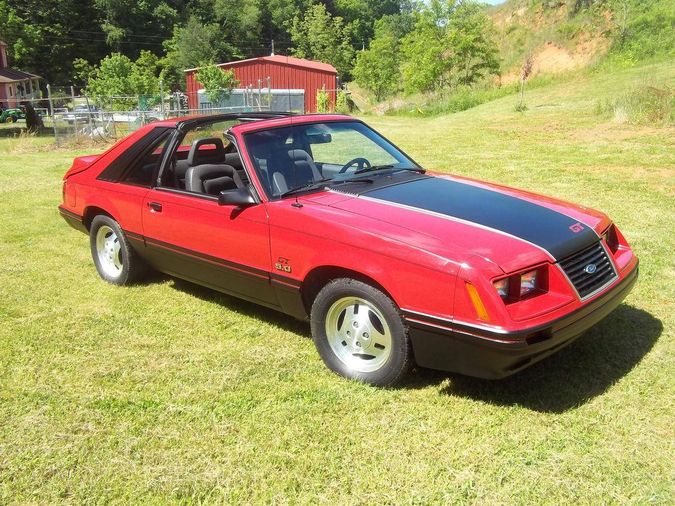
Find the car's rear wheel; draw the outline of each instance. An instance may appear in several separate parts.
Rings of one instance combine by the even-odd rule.
[[[320,355],[327,366],[332,370],[346,377],[381,386],[390,386],[397,382],[409,368],[412,357],[411,348],[406,328],[393,301],[381,291],[363,282],[347,278],[332,280],[318,294],[311,308],[311,323],[313,339]]]
[[[92,220],[90,228],[90,243],[93,260],[99,274],[104,280],[117,285],[123,285],[131,283],[141,278],[147,271],[146,265],[130,245],[126,237],[116,221],[108,216],[104,215],[98,215]]]

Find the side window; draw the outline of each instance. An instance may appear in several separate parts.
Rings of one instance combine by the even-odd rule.
[[[159,167],[171,136],[171,131],[169,129],[148,147],[139,158],[135,161],[121,181],[130,184],[151,187],[153,176]]]

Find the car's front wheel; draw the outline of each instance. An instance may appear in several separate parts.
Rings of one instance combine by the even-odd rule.
[[[118,223],[110,217],[105,215],[98,215],[92,221],[90,227],[90,246],[94,263],[99,274],[104,280],[117,285],[123,285],[131,283],[139,279],[146,273],[147,266],[132,248]]]
[[[347,278],[332,280],[318,294],[311,308],[311,321],[312,335],[318,351],[325,364],[332,370],[343,376],[380,386],[389,386],[395,384],[407,371],[412,360],[411,348],[406,328],[393,301],[381,291],[363,282]]]

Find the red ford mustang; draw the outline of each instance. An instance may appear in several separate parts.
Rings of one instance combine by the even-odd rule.
[[[390,385],[399,380],[411,364],[487,378],[499,378],[515,373],[565,346],[619,305],[637,280],[638,260],[617,227],[603,213],[523,191],[454,176],[428,173],[402,151],[359,120],[347,116],[256,113],[183,118],[157,122],[140,129],[101,155],[78,157],[64,177],[62,215],[70,225],[89,234],[93,261],[102,279],[119,285],[137,280],[148,267],[281,311],[300,319],[309,319],[317,350],[328,367],[342,375],[378,385]]]

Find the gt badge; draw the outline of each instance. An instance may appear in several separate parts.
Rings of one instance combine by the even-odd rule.
[[[578,222],[569,227],[569,228],[572,232],[577,233],[581,232],[584,228],[582,224]]]
[[[275,264],[275,269],[278,270],[288,273],[292,272],[292,268],[289,264],[289,259],[283,257],[279,257],[277,262]]]

